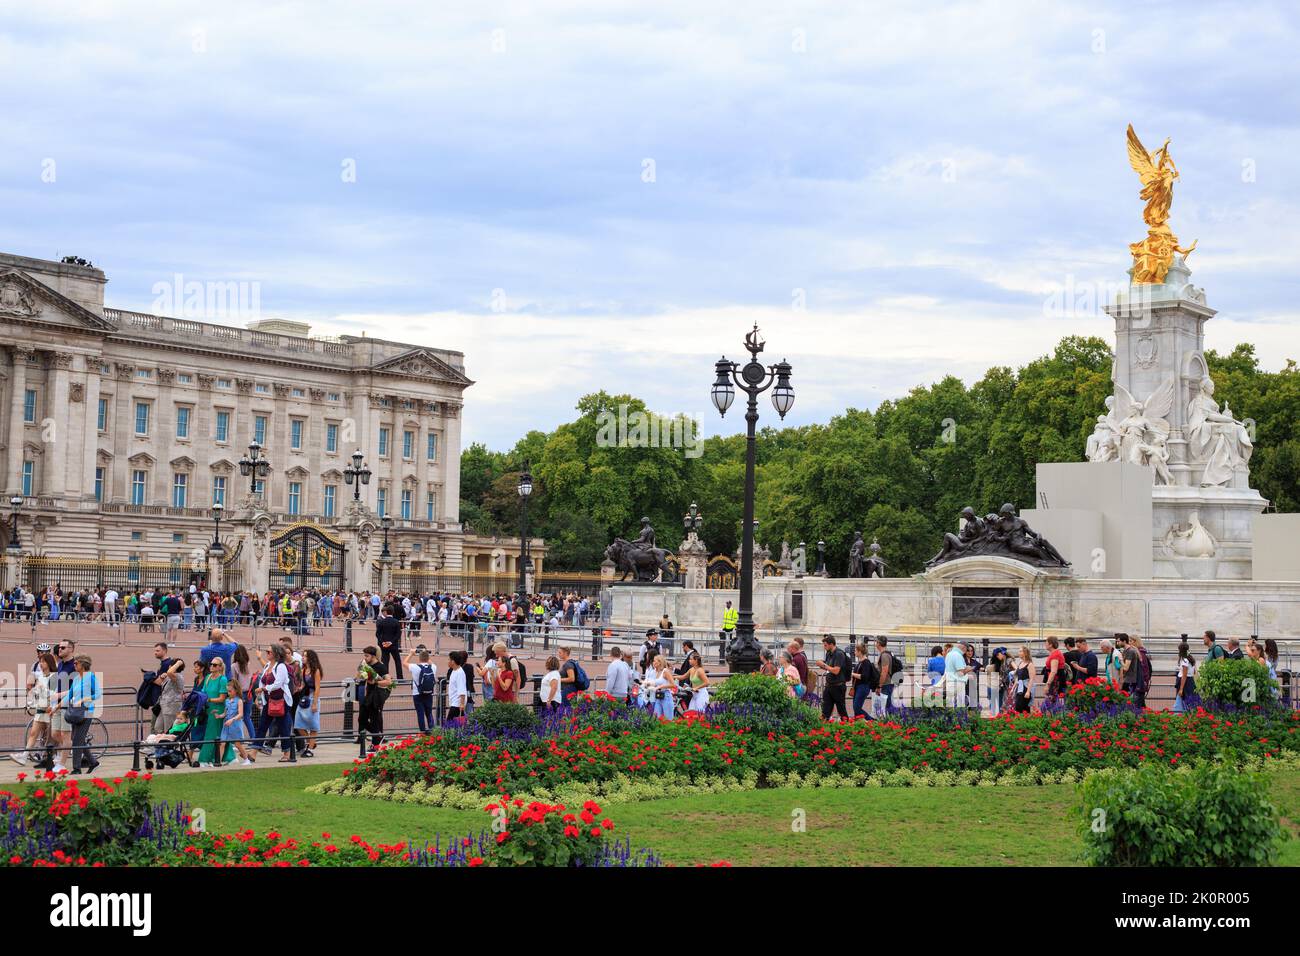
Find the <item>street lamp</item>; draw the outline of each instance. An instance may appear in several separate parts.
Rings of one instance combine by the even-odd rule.
[[[219,530],[221,518],[224,510],[224,505],[220,502],[215,502],[212,507],[212,511],[214,519],[214,538],[208,550],[210,556],[220,558],[224,556],[225,549],[219,538]]]
[[[241,475],[250,478],[249,490],[251,495],[256,493],[256,484],[257,480],[266,478],[270,473],[271,466],[269,461],[262,452],[262,445],[255,440],[248,447],[247,455],[241,458],[238,464]]]
[[[345,483],[354,487],[354,501],[359,501],[360,489],[363,484],[368,485],[372,472],[364,465],[362,452],[358,449],[351,457],[352,465],[343,470]]]
[[[22,552],[19,534],[19,513],[24,502],[22,495],[14,495],[10,500],[12,511],[11,531],[6,550],[9,555],[15,557],[21,556]]]
[[[753,578],[755,471],[756,445],[755,432],[758,419],[758,395],[773,387],[771,399],[777,413],[782,420],[794,404],[794,392],[790,382],[792,368],[786,360],[766,368],[757,358],[765,346],[756,324],[743,341],[752,358],[743,367],[722,357],[715,365],[716,376],[711,395],[714,404],[723,417],[735,399],[735,385],[747,394],[747,433],[742,552],[739,592],[739,619],[727,655],[732,672],[755,672],[761,666],[761,649],[754,635],[753,608]]]
[[[391,561],[391,553],[389,547],[389,531],[393,526],[394,520],[390,515],[386,514],[381,517],[381,523],[384,533],[383,546],[380,558],[382,562],[387,563]]]
[[[825,555],[825,544],[824,540],[819,539],[817,543],[817,565],[816,574],[822,576],[826,576]]]
[[[520,599],[525,599],[527,595],[527,574],[530,562],[527,511],[528,500],[533,492],[533,481],[529,468],[529,464],[526,459],[519,477],[517,488],[521,504],[521,545],[519,563],[519,577],[518,588]]]
[[[702,528],[703,520],[703,516],[699,511],[696,503],[693,501],[683,519],[684,529],[688,535],[693,532],[697,533]]]

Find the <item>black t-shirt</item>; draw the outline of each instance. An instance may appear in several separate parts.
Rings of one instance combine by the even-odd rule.
[[[864,657],[855,664],[854,673],[857,683],[874,689],[878,681],[878,675],[875,667],[869,658]]]
[[[1084,675],[1080,675],[1077,671],[1075,673],[1076,679],[1087,679],[1097,677],[1098,671],[1098,660],[1095,653],[1090,650],[1080,654],[1078,663],[1085,669]]]
[[[828,686],[842,685],[846,682],[850,665],[846,655],[842,650],[835,648],[826,654],[825,663],[830,668],[839,667],[838,673],[831,673],[828,669],[826,681]]]
[[[381,659],[369,664],[375,675],[375,684],[368,684],[365,692],[368,699],[373,694],[376,701],[381,703],[386,700],[392,687],[381,687],[378,682],[388,677],[388,669]]]

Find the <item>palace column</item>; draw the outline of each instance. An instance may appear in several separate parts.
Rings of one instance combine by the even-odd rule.
[[[43,471],[41,485],[44,494],[62,499],[67,493],[67,471],[68,449],[71,439],[71,425],[66,415],[69,405],[70,373],[73,357],[69,352],[48,352],[49,366],[52,373],[52,400],[47,406],[55,425],[48,466]]]
[[[439,449],[442,467],[443,481],[443,504],[442,508],[446,521],[454,523],[459,521],[460,458],[461,450],[461,404],[448,402],[444,403],[444,448]]]
[[[78,468],[73,473],[76,479],[72,484],[72,490],[80,493],[83,498],[93,498],[95,470],[98,466],[98,410],[101,380],[99,356],[84,356],[85,366],[84,382],[80,387],[83,419],[82,446]],[[111,490],[109,476],[106,472],[103,493],[105,502],[111,498]],[[76,401],[77,384],[74,382],[72,399]]]
[[[35,349],[24,345],[12,346],[11,402],[6,471],[10,495],[22,494],[22,468],[24,457],[25,431],[24,404],[27,381],[27,362],[35,353]]]

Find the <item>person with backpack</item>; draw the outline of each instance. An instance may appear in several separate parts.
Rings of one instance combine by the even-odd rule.
[[[168,645],[160,642],[154,646],[155,657],[158,663],[151,684],[156,691],[156,696],[152,695],[152,702],[147,704],[138,699],[140,706],[149,708],[153,716],[152,733],[165,733],[175,721],[175,716],[179,712],[184,695],[183,674],[185,667],[184,660],[168,658]]]
[[[1138,654],[1138,684],[1140,701],[1134,701],[1145,708],[1148,693],[1149,694],[1153,678],[1153,669],[1150,656],[1139,637],[1132,636],[1129,643],[1135,648]]]
[[[560,663],[561,685],[564,702],[569,703],[571,698],[576,694],[586,692],[590,686],[590,681],[578,661],[572,658],[572,650],[567,647],[560,647],[557,652]]]
[[[895,686],[901,684],[904,676],[902,665],[888,647],[888,638],[882,635],[876,637],[877,654],[876,663],[877,671],[876,702],[886,715],[892,709],[892,698]]]
[[[431,660],[431,654],[424,644],[420,644],[408,654],[404,661],[412,674],[412,697],[420,732],[425,733],[433,729],[434,725],[433,712],[434,698],[437,687],[437,674],[436,665]],[[418,657],[418,664],[411,659]]]
[[[1132,643],[1129,635],[1125,633],[1116,634],[1116,644],[1121,661],[1120,687],[1128,694],[1132,703],[1139,707],[1144,705],[1141,695],[1141,659],[1136,647]]]
[[[828,633],[822,640],[824,659],[815,663],[817,667],[826,674],[822,704],[822,720],[830,720],[833,713],[837,713],[840,720],[846,721],[848,717],[846,706],[846,691],[851,669],[851,665],[846,654],[836,646],[836,638]]]
[[[1052,703],[1065,692],[1066,682],[1066,676],[1068,669],[1066,660],[1059,648],[1059,639],[1054,636],[1048,636],[1045,640],[1048,654],[1042,673],[1045,688],[1044,703]]]
[[[1205,630],[1203,637],[1203,643],[1206,649],[1206,654],[1205,658],[1206,662],[1224,658],[1227,655],[1223,648],[1216,644],[1216,633],[1212,630]]]
[[[1196,664],[1191,654],[1187,641],[1182,641],[1178,647],[1178,656],[1179,662],[1175,678],[1175,699],[1172,711],[1180,713],[1185,712],[1187,708],[1187,698],[1195,694],[1195,680]]]

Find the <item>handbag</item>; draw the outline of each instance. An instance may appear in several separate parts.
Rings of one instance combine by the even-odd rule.
[[[270,717],[280,717],[285,715],[286,711],[285,701],[283,695],[278,698],[272,696],[268,701],[266,711]]]

